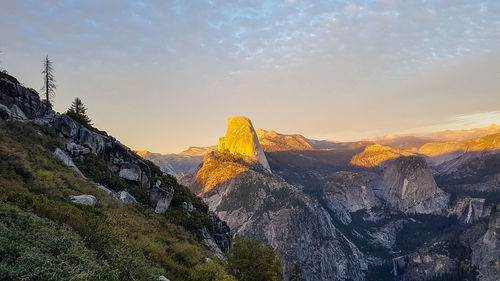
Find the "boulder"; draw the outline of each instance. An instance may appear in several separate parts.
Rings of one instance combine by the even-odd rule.
[[[122,202],[132,204],[137,203],[137,200],[132,195],[125,191],[121,191],[119,192],[118,193],[118,197]]]
[[[67,166],[74,170],[75,171],[83,177],[85,177],[84,176],[72,160],[73,159],[69,156],[62,150],[58,148],[56,148],[55,152],[54,150],[54,155],[59,159]]]
[[[174,192],[173,188],[171,188],[169,192],[163,189],[158,187],[154,187],[151,192],[150,194],[150,198],[153,203],[156,202],[155,211],[155,213],[165,213],[168,209],[170,205],[173,198]]]
[[[83,194],[85,195],[70,196],[71,201],[74,203],[82,204],[92,206],[94,206],[96,202],[96,200],[95,196],[91,195],[89,195]]]
[[[129,163],[122,163],[119,172],[119,176],[127,180],[139,182],[141,178],[141,169],[137,165]]]
[[[23,111],[15,104],[11,106],[11,117],[17,119],[22,120],[26,120],[28,119]]]
[[[0,105],[0,118],[2,119],[6,119],[10,118],[11,114],[11,110],[7,107],[1,104]]]
[[[118,194],[104,186],[105,185],[97,184],[97,188],[111,195],[118,197]]]

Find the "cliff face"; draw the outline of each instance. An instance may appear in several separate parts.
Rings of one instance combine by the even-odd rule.
[[[233,233],[246,237],[260,239],[275,249],[283,263],[286,277],[291,273],[295,264],[300,264],[305,280],[327,280],[348,278],[352,280],[363,280],[362,270],[367,268],[364,256],[357,248],[336,229],[331,220],[329,215],[320,204],[278,177],[264,172],[252,169],[248,170],[219,183],[202,195],[203,200],[208,204],[210,209],[227,222]],[[219,164],[224,167],[224,163]]]
[[[227,129],[226,136],[219,138],[218,151],[223,153],[227,152],[232,155],[245,157],[244,158],[249,161],[255,161],[261,164],[267,171],[271,171],[266,157],[260,144],[256,133],[249,118],[236,116],[238,117],[228,118]]]
[[[350,214],[359,210],[366,209],[370,209],[376,206],[380,206],[381,202],[375,195],[368,179],[364,176],[357,173],[345,171],[341,171],[332,174],[323,181],[320,186],[320,199],[325,202],[326,206],[342,223],[347,224],[351,223],[351,218]]]
[[[382,178],[381,187],[381,195],[392,207],[406,213],[415,213],[442,214],[448,202],[448,195],[437,187],[436,183],[424,159],[416,156],[409,156],[394,159],[386,163]]]
[[[472,263],[479,267],[479,280],[484,281],[500,280],[500,204],[497,204],[495,212],[489,217],[488,222],[487,230],[472,246]]]

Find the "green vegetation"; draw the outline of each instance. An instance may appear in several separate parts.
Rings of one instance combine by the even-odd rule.
[[[109,170],[105,161],[97,156],[93,154],[89,154],[84,157],[75,159],[74,158],[74,163],[85,176],[91,178],[92,180],[116,191],[126,190],[129,187],[125,180],[114,174]]]
[[[403,254],[411,253],[426,243],[437,239],[443,235],[443,233],[451,234],[456,232],[458,226],[456,217],[446,217],[437,215],[423,214],[413,214],[408,217],[413,218],[413,221],[406,223],[402,229],[398,233],[396,237],[395,247],[403,252]]]
[[[305,281],[302,277],[302,271],[300,265],[296,264],[294,266],[294,270],[293,270],[291,275],[290,277],[290,281]]]
[[[55,148],[63,146],[62,140],[48,128],[31,123],[0,120],[0,280],[62,280],[156,280],[160,274],[177,281],[217,280],[222,281],[245,280],[247,275],[240,275],[242,279],[235,279],[229,270],[242,273],[237,266],[248,262],[238,260],[245,257],[233,253],[230,265],[219,261],[204,244],[199,233],[202,226],[210,226],[210,219],[206,214],[207,206],[186,188],[178,184],[174,177],[162,175],[158,168],[148,161],[154,179],[160,179],[164,188],[171,186],[175,189],[174,205],[165,215],[155,214],[147,204],[124,205],[117,199],[96,188],[94,184],[67,167],[52,154]],[[87,177],[116,189],[125,188],[135,196],[134,189],[139,187],[131,186],[110,172],[104,161],[96,156],[87,156],[76,163]],[[280,273],[280,267],[271,248],[257,248],[262,255],[257,255],[252,270],[264,276],[271,276],[269,264],[273,265],[273,270]],[[97,200],[95,207],[71,203],[69,195],[90,194],[95,196]],[[181,202],[192,202],[196,209],[189,214],[181,206]],[[206,257],[214,261],[206,263]],[[262,280],[279,280],[275,279],[257,279]]]
[[[228,264],[229,272],[241,281],[275,281],[282,280],[281,264],[272,248],[263,246],[259,241],[237,237],[234,240],[234,244],[228,256]]]
[[[69,227],[57,224],[47,219],[43,219],[32,214],[22,211],[18,208],[10,206],[0,201],[0,280],[13,280],[17,278],[21,280],[43,280],[47,281],[54,280],[117,280],[116,272],[108,271],[108,264],[98,261],[95,252],[86,248],[84,243],[79,235]]]
[[[82,255],[93,252],[100,264],[89,258],[87,262],[82,264],[88,272],[95,272],[99,280],[155,280],[161,273],[172,280],[187,280],[196,265],[204,263],[204,257],[214,258],[212,254],[197,237],[180,226],[170,223],[165,216],[155,214],[147,208],[140,205],[124,206],[116,199],[99,190],[89,182],[62,164],[51,153],[60,143],[56,136],[49,133],[42,127],[27,123],[8,122],[0,121],[0,200],[3,204],[14,205],[36,217],[45,218],[55,223],[47,224],[47,228],[61,227],[77,234],[83,242],[85,252],[78,252],[78,245],[66,251],[75,251]],[[26,251],[18,251],[12,257],[16,262],[16,268],[12,268],[6,264],[5,268],[11,270],[8,276],[21,277],[30,273],[32,266]],[[69,202],[69,195],[90,194],[96,196],[97,200],[96,208]],[[56,262],[52,263],[48,261],[43,267],[45,271],[56,276],[52,279],[41,277],[35,280],[68,280],[68,278],[56,274],[61,268]],[[30,247],[43,249],[45,245],[34,239]],[[2,231],[13,233],[17,231],[13,225],[7,225]],[[15,243],[9,238],[17,235],[7,236],[2,235],[3,243]],[[102,265],[110,274],[106,276],[97,274]],[[2,253],[0,262],[8,262]],[[22,240],[18,240],[18,244],[23,244]],[[1,280],[13,280],[9,277]]]
[[[88,129],[94,132],[107,136],[107,132],[106,131],[102,131],[93,126],[93,124],[91,120],[86,113],[87,109],[83,104],[83,103],[79,97],[75,98],[70,107],[64,114],[65,114],[70,117],[75,121],[79,123]]]
[[[86,113],[87,109],[83,104],[83,103],[80,98],[76,97],[73,101],[70,108],[67,110],[65,114],[69,116],[74,120],[83,125],[87,127],[93,125],[91,120]]]
[[[191,274],[191,279],[194,281],[237,281],[233,276],[226,273],[225,269],[221,264],[213,263],[207,263],[201,264],[196,266]]]

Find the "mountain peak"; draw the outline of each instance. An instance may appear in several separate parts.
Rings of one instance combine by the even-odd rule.
[[[255,130],[249,118],[240,116],[229,118],[228,119],[227,131],[225,136],[219,139],[218,148],[217,150],[221,152],[227,152],[234,155],[245,157],[247,160],[259,162],[267,171],[271,171],[266,157],[260,144]]]
[[[374,167],[385,161],[402,156],[410,156],[414,155],[413,153],[388,146],[384,146],[379,144],[372,145],[366,146],[364,151],[353,156],[351,160],[351,164],[359,166],[368,167]]]

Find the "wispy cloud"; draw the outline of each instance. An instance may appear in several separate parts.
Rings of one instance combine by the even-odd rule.
[[[118,137],[127,138],[132,146],[164,152],[181,149],[186,145],[211,144],[219,135],[210,124],[222,124],[229,114],[245,114],[261,122],[263,127],[279,130],[301,132],[312,135],[363,134],[367,132],[392,132],[400,128],[425,126],[430,123],[428,119],[442,120],[450,125],[467,122],[445,120],[457,112],[496,110],[490,104],[500,104],[500,97],[492,95],[500,87],[497,77],[490,73],[499,67],[500,41],[500,1],[493,0],[419,1],[374,1],[238,0],[102,1],[2,0],[0,14],[1,36],[2,65],[29,85],[38,89],[40,84],[39,71],[35,67],[46,53],[54,57],[60,93],[54,105],[62,112],[75,95],[89,102],[96,124],[114,128]],[[146,124],[158,123],[146,119],[154,111],[164,127],[144,132]],[[456,109],[440,110],[434,99],[452,100]],[[449,75],[443,78],[443,68],[464,68],[460,76]],[[412,88],[393,93],[402,80],[414,82]],[[463,66],[480,58],[484,59],[472,69]],[[180,127],[173,116],[183,116],[184,126]],[[117,109],[112,121],[107,114],[108,108]],[[145,116],[133,118],[128,113],[139,111]],[[176,131],[180,137],[174,140],[166,133]],[[130,125],[142,135],[130,136]],[[138,109],[136,104],[147,104],[149,109]],[[427,73],[433,73],[431,79],[419,79]],[[118,120],[126,120],[128,126],[122,125]],[[198,121],[207,129],[200,131]]]

